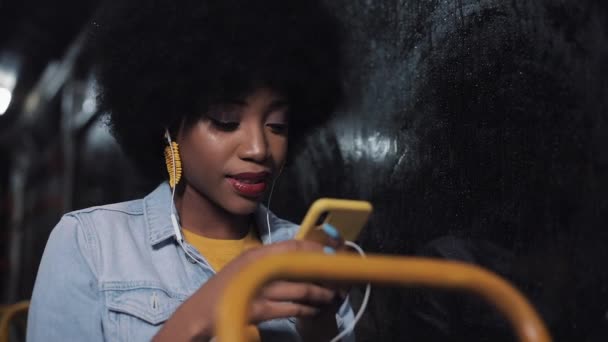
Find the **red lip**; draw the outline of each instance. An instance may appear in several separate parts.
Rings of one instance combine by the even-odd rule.
[[[231,175],[228,177],[244,180],[254,181],[259,180],[263,180],[269,177],[270,173],[265,171],[263,172],[255,172],[257,173],[252,172],[238,173],[240,174]]]
[[[259,172],[257,173],[247,172],[233,175],[227,177],[236,192],[247,197],[259,197],[263,195],[265,191],[267,185],[267,181],[270,175],[270,172]]]

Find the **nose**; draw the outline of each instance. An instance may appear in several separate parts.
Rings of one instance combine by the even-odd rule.
[[[258,124],[251,124],[243,131],[243,135],[239,150],[239,156],[241,159],[260,163],[266,161],[269,156],[269,144],[264,129],[264,127]]]

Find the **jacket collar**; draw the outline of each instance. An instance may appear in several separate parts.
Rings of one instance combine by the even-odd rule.
[[[175,237],[171,221],[171,190],[167,182],[163,182],[153,191],[145,197],[143,201],[144,213],[146,223],[149,233],[148,237],[151,245],[155,245],[168,239]]]
[[[148,238],[151,245],[156,245],[171,238],[175,238],[175,233],[171,221],[171,189],[167,182],[163,182],[153,191],[143,199],[144,214],[149,234]],[[280,225],[275,224],[279,219],[263,205],[259,204],[254,213],[254,217],[258,231],[258,234],[265,245],[269,242],[268,225],[273,235],[279,229]]]

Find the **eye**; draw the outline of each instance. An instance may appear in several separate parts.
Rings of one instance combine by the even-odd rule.
[[[218,129],[224,131],[232,131],[236,130],[239,126],[239,122],[229,121],[222,121],[209,117],[209,119],[213,126]]]
[[[288,130],[288,124],[270,123],[266,125],[271,129],[271,130],[273,133],[280,134],[286,134]]]

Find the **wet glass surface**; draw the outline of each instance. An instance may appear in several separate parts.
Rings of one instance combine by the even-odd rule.
[[[369,199],[376,206],[371,222],[361,237],[361,244],[370,252],[425,255],[469,261],[489,268],[509,279],[531,299],[558,341],[599,341],[608,339],[608,272],[604,262],[608,259],[608,82],[608,14],[602,3],[566,1],[402,1],[340,1],[341,13],[351,33],[348,53],[353,68],[348,72],[349,101],[329,127],[319,130],[283,176],[271,208],[298,221],[315,198],[323,196]],[[472,298],[443,293],[378,288],[358,335],[365,340],[432,340],[510,340],[505,324],[480,302]]]

